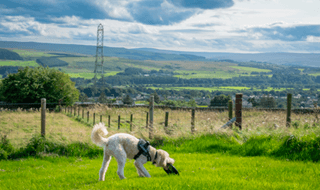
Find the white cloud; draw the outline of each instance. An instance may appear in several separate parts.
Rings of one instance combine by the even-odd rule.
[[[306,41],[309,42],[320,42],[320,37],[316,36],[307,36]]]

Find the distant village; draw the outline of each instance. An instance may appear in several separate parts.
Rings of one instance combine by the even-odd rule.
[[[243,95],[242,103],[242,107],[247,108],[251,108],[253,107],[252,103],[248,101],[251,97],[258,101],[260,99],[266,95]],[[318,100],[318,97],[314,96],[308,96],[306,101],[300,102],[300,105],[304,105],[299,107],[301,108],[314,108]],[[146,93],[141,93],[137,95],[130,95],[134,102],[134,105],[145,105],[143,104],[137,103],[135,102],[140,102],[147,101],[150,97],[150,95]],[[167,96],[166,98],[160,95],[159,94],[160,101],[168,100],[181,101],[185,101],[187,102],[191,100],[182,96]],[[204,97],[198,97],[193,99],[196,101],[197,105],[210,105],[210,101],[211,101],[213,97],[212,98]],[[114,103],[111,104],[115,105],[121,105],[123,104],[122,97],[107,96],[107,99],[110,100],[115,99]],[[91,101],[89,102],[76,102],[79,104],[93,104],[93,102],[98,102],[98,97],[92,97],[88,99]],[[280,99],[286,100],[288,98],[285,96],[280,97],[278,96],[272,96],[270,93],[269,97],[273,97],[275,100]],[[299,94],[292,96],[293,99],[299,99],[303,96]],[[234,94],[231,98],[234,103],[235,101],[235,97]]]

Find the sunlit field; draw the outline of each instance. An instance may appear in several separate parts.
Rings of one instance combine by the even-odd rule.
[[[100,114],[109,132],[108,136],[120,132],[128,133],[140,138],[150,140],[154,147],[166,150],[175,161],[174,166],[179,170],[180,176],[168,175],[161,168],[157,168],[150,163],[144,164],[152,178],[139,178],[132,160],[127,160],[125,171],[126,179],[120,180],[116,173],[117,167],[116,159],[112,159],[104,182],[98,181],[99,171],[102,161],[102,149],[94,156],[62,156],[53,152],[48,152],[50,144],[38,153],[36,157],[26,157],[10,160],[0,160],[0,180],[2,189],[113,189],[282,189],[320,189],[320,167],[317,155],[320,151],[316,150],[311,154],[306,148],[319,147],[319,143],[315,144],[319,138],[320,130],[319,120],[317,114],[292,114],[292,125],[288,129],[285,122],[286,112],[272,112],[255,110],[249,111],[243,111],[243,120],[242,131],[234,126],[230,129],[218,129],[228,121],[228,112],[196,111],[195,133],[191,134],[191,111],[169,110],[154,109],[154,139],[149,139],[149,130],[146,126],[146,108],[109,108],[104,105],[95,105],[84,110],[84,116],[82,120],[82,109],[76,108],[76,112],[62,109],[62,113],[46,112],[46,140],[55,142],[73,147],[72,143],[85,143],[79,146],[89,147],[96,147],[90,140],[94,112],[96,123],[100,121]],[[29,112],[18,110],[14,112],[3,109],[0,113],[0,137],[6,135],[8,140],[12,143],[17,150],[24,147],[32,137],[40,134],[40,112],[36,110]],[[167,128],[164,127],[164,118],[167,111],[169,112],[169,123]],[[133,127],[130,131],[130,117],[133,113]],[[287,149],[292,145],[305,147],[301,150],[297,148]],[[111,119],[111,126],[108,128],[108,118],[109,114]],[[120,129],[118,129],[118,116],[121,117]],[[303,139],[300,141],[292,141],[292,139]],[[87,114],[89,110],[89,121],[87,121]],[[69,154],[76,150],[70,149]],[[291,143],[301,143],[296,145]],[[293,150],[297,152],[289,152]]]
[[[15,61],[11,60],[0,60],[0,66],[16,66],[23,67],[27,66],[32,67],[36,67],[40,65],[35,61],[34,60],[30,61],[21,61],[13,60]]]
[[[140,138],[149,139],[149,131],[146,125],[147,108],[109,108],[103,105],[83,109],[85,118],[82,118],[82,108],[76,108],[76,115],[73,109],[71,115],[66,108],[67,114],[72,117],[66,116],[65,109],[62,109],[62,113],[47,113],[47,126],[46,133],[49,138],[62,142],[69,143],[77,141],[91,143],[89,138],[93,122],[93,114],[95,114],[95,123],[100,122],[100,117],[107,127],[108,125],[108,118],[110,114],[110,124],[109,133],[114,134],[120,132],[130,133]],[[320,120],[316,114],[296,114],[292,113],[292,128],[286,128],[286,112],[283,111],[273,112],[253,110],[251,111],[243,111],[242,135],[251,136],[256,134],[279,135],[293,135],[300,136],[314,134],[320,134]],[[40,134],[40,111],[30,112],[20,111],[14,112],[2,111],[0,118],[0,136],[6,135],[15,147],[22,147],[34,134]],[[154,135],[160,138],[172,138],[174,139],[193,136],[191,132],[191,112],[189,111],[154,109]],[[233,134],[232,130],[219,130],[228,120],[228,112],[208,111],[197,111],[195,115],[195,121],[196,135],[209,134],[214,134],[221,131],[227,134]],[[164,128],[165,116],[165,112],[169,112],[168,128]],[[130,131],[130,117],[133,114],[132,131]],[[120,116],[120,129],[118,129],[118,116]],[[89,110],[89,121],[86,115]]]

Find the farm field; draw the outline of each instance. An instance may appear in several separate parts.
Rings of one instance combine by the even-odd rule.
[[[69,144],[74,142],[91,143],[90,138],[91,128],[93,125],[93,113],[95,113],[95,122],[99,122],[101,114],[103,122],[107,124],[109,114],[111,119],[110,123],[109,134],[111,135],[118,132],[130,133],[139,138],[149,139],[149,132],[146,126],[146,118],[147,108],[108,108],[104,105],[96,106],[84,109],[84,117],[82,120],[82,108],[76,111],[76,117],[73,110],[71,115],[66,108],[67,114],[72,117],[66,116],[65,109],[62,109],[62,113],[48,113],[46,117],[47,123],[46,135],[48,139]],[[246,138],[258,134],[273,135],[277,136],[294,135],[298,137],[305,135],[320,134],[320,127],[313,126],[320,126],[320,121],[315,114],[291,114],[292,124],[296,127],[286,128],[286,113],[281,111],[275,112],[254,110],[243,112],[243,119],[241,135],[242,141]],[[6,135],[12,144],[17,148],[25,146],[30,138],[37,134],[40,134],[40,111],[30,112],[21,111],[13,112],[2,111],[0,118],[0,137]],[[154,132],[158,138],[164,138],[175,139],[185,137],[192,137],[191,130],[191,111],[168,110],[154,109]],[[221,131],[218,129],[228,121],[228,111],[220,112],[215,111],[207,112],[197,111],[195,115],[195,126],[197,135],[214,134]],[[164,128],[165,112],[169,112],[168,128]],[[130,132],[130,117],[133,113],[133,128]],[[232,136],[233,130],[222,130],[222,132]],[[118,118],[119,114],[121,118],[120,125],[120,130],[118,130]],[[87,111],[89,111],[89,122],[87,122]],[[275,124],[280,127],[276,130],[273,129]]]
[[[195,71],[180,70],[176,71],[174,71],[181,74],[173,76],[185,79],[200,78],[217,78],[226,79],[234,77],[245,76],[251,76],[248,74],[243,74],[233,71],[235,72],[219,70],[213,71],[198,71],[200,70]]]
[[[57,55],[51,54],[50,54],[46,52],[31,50],[14,49],[13,49],[11,50],[13,51],[19,54],[19,55],[25,59],[27,59],[37,57],[50,57],[55,56]]]
[[[253,72],[270,72],[270,70],[239,66],[236,63],[208,61],[154,61],[148,60],[144,61],[136,60],[132,60],[114,57],[104,57],[104,70],[108,72],[107,76],[116,74],[115,72],[123,71],[125,68],[132,67],[143,69],[148,71],[164,69],[173,69],[174,72],[179,74],[173,76],[185,79],[200,78],[218,78],[225,79],[242,76],[256,76],[251,74]],[[56,67],[67,73],[72,77],[79,77],[89,79],[93,77],[93,73],[95,60],[95,56],[88,56],[80,57],[78,55],[75,57],[59,57],[57,58],[68,63],[68,67]],[[39,51],[12,49],[17,53],[24,58],[24,61],[0,61],[0,66],[39,66],[34,60],[41,57],[53,57],[57,55]],[[270,77],[273,75],[267,75]]]
[[[33,61],[25,61],[9,60],[0,60],[0,66],[19,66],[23,67],[28,66],[35,67],[39,66],[38,62],[37,64],[36,61],[32,60]]]
[[[66,73],[72,78],[79,78],[90,79],[94,78],[94,73]],[[111,71],[104,74],[105,77],[110,76],[116,75],[116,74],[120,72],[115,71]],[[98,79],[101,78],[101,75],[98,75],[97,77]]]
[[[308,75],[314,76],[317,77],[315,76],[320,76],[320,72],[316,72],[318,73],[312,73]]]
[[[174,90],[185,90],[183,89],[192,90],[198,90],[215,91],[227,91],[242,90],[251,91],[249,90],[258,91],[262,91],[262,90],[262,89],[246,87],[242,86],[221,86],[219,87],[164,87],[166,88],[158,87],[148,87],[146,88],[157,89]],[[288,89],[284,88],[275,88],[269,87],[265,89],[263,89],[263,91],[272,91],[270,90],[279,91],[284,91]],[[310,89],[306,89],[304,90],[308,90]]]
[[[150,178],[139,178],[132,160],[128,160],[125,167],[125,173],[126,179],[120,180],[116,174],[117,166],[116,159],[112,159],[107,172],[105,181],[98,181],[98,174],[102,161],[102,156],[94,159],[68,157],[49,157],[41,159],[30,158],[13,161],[0,161],[0,178],[2,189],[107,189],[213,189],[304,189],[320,189],[320,166],[318,163],[304,162],[295,162],[283,160],[275,160],[271,158],[263,157],[246,157],[230,156],[223,154],[187,153],[175,153],[168,150],[170,157],[175,159],[175,167],[179,170],[180,176],[167,175],[162,168],[158,168],[148,163],[144,165],[152,177]]]
[[[319,151],[311,148],[318,148],[318,142],[320,131],[320,122],[315,114],[292,114],[292,128],[286,128],[286,112],[271,112],[255,110],[243,112],[243,130],[239,131],[238,128],[218,130],[222,125],[228,121],[228,112],[196,112],[196,134],[190,134],[190,111],[154,109],[154,127],[155,139],[150,142],[157,148],[166,150],[175,161],[174,166],[180,171],[180,176],[168,176],[161,168],[157,168],[148,162],[145,166],[153,178],[139,178],[132,160],[127,161],[125,169],[126,180],[120,180],[116,174],[117,166],[116,161],[113,157],[106,175],[106,181],[98,182],[98,174],[102,161],[102,150],[97,157],[67,157],[52,153],[41,152],[37,158],[32,157],[12,160],[0,160],[0,179],[1,187],[5,189],[102,189],[106,188],[111,189],[319,189],[320,172]],[[47,113],[46,120],[46,139],[65,144],[79,142],[94,146],[90,139],[93,122],[93,113],[96,113],[96,123],[99,119],[99,115],[102,115],[102,119],[106,124],[109,114],[111,118],[111,125],[108,136],[120,132],[128,133],[140,138],[148,139],[148,130],[145,126],[146,113],[149,109],[139,108],[109,108],[103,105],[97,105],[86,109],[84,113],[89,112],[89,122],[81,117],[82,109],[78,110],[66,114],[64,108],[62,113]],[[40,133],[40,111],[28,112],[19,110],[13,113],[2,109],[0,119],[0,137],[6,136],[16,149],[26,146],[28,139]],[[289,146],[303,146],[302,152],[290,152]],[[164,128],[165,111],[169,111],[169,124],[167,129]],[[131,132],[129,123],[131,114],[133,114],[133,129]],[[307,159],[311,158],[317,161],[292,161],[294,160]],[[121,118],[120,131],[117,122],[119,114]],[[291,141],[293,139],[301,139],[301,141]],[[301,151],[297,147],[294,151]],[[295,142],[302,143],[296,145]],[[276,123],[279,127],[275,128]]]
[[[262,69],[250,67],[236,66],[229,66],[235,69],[244,70],[244,71],[253,72],[271,72],[271,70],[266,69]]]

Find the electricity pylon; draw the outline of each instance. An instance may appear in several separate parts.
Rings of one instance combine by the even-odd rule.
[[[103,48],[104,30],[102,24],[99,24],[97,31],[97,40],[96,57],[95,63],[94,76],[94,94],[96,93],[97,89],[97,78],[100,73],[101,75],[101,79],[102,83],[101,84],[103,88],[104,84],[104,80],[103,76],[104,74],[103,67],[104,57],[103,52]]]

